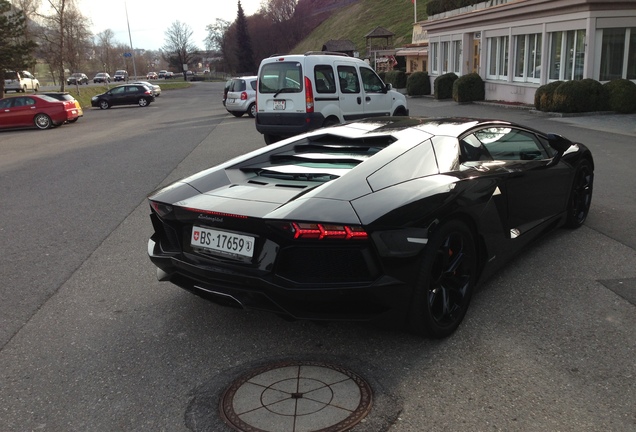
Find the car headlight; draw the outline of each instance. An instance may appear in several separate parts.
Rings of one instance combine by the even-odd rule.
[[[93,101],[97,100],[98,98],[95,96],[94,96],[90,99]]]

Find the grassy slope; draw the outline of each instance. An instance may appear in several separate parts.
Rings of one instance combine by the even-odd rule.
[[[361,56],[366,54],[366,40],[365,35],[378,26],[385,28],[394,33],[393,42],[393,47],[400,47],[411,42],[414,13],[413,3],[409,0],[361,0],[356,3],[335,12],[330,18],[325,21],[291,51],[294,53],[301,53],[313,50],[320,50],[325,42],[332,39],[348,39],[354,42]],[[417,4],[417,16],[418,22],[426,18],[426,6],[427,0],[420,0]]]

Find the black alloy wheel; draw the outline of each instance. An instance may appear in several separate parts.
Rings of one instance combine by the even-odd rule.
[[[568,204],[566,227],[574,229],[580,227],[585,221],[587,217],[591,203],[593,190],[593,183],[594,175],[592,165],[589,161],[584,159],[577,166]]]
[[[477,259],[475,243],[471,230],[463,223],[459,221],[450,221],[437,229],[429,239],[420,264],[421,270],[415,289],[409,321],[412,330],[421,335],[433,338],[443,338],[452,334],[460,324],[466,314],[476,279],[477,267]]]

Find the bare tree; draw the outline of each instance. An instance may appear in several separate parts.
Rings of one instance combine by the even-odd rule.
[[[184,65],[189,64],[192,59],[194,52],[198,50],[192,41],[192,36],[193,32],[190,26],[177,20],[171,24],[171,25],[165,32],[164,46],[162,47],[164,59],[171,65],[182,71],[185,79],[185,74]]]
[[[289,22],[293,18],[298,1],[296,0],[268,0],[266,3],[264,2],[261,7],[261,13],[273,22],[279,24]]]
[[[114,63],[117,55],[115,47],[118,43],[115,39],[114,33],[111,29],[107,29],[95,35],[95,45],[94,47],[99,64],[99,69],[105,72],[110,73],[117,69]]]

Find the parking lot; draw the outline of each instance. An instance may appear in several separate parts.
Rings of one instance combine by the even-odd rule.
[[[77,123],[45,131],[32,130],[0,132],[0,244],[2,249],[0,303],[0,431],[230,431],[219,415],[219,396],[234,380],[253,369],[277,362],[300,361],[336,365],[359,374],[370,385],[373,400],[368,415],[352,430],[393,432],[494,430],[553,431],[632,431],[636,429],[636,183],[633,173],[636,116],[548,117],[516,109],[409,98],[411,115],[495,117],[562,134],[591,148],[596,164],[595,191],[589,218],[581,230],[558,230],[536,243],[480,287],[459,330],[446,340],[426,340],[397,330],[358,323],[288,322],[270,314],[219,307],[156,279],[154,267],[147,258],[146,243],[151,232],[146,195],[159,186],[264,145],[249,117],[234,118],[221,105],[223,83],[194,83],[192,88],[167,92],[147,108],[128,106],[103,110],[89,108]]]

